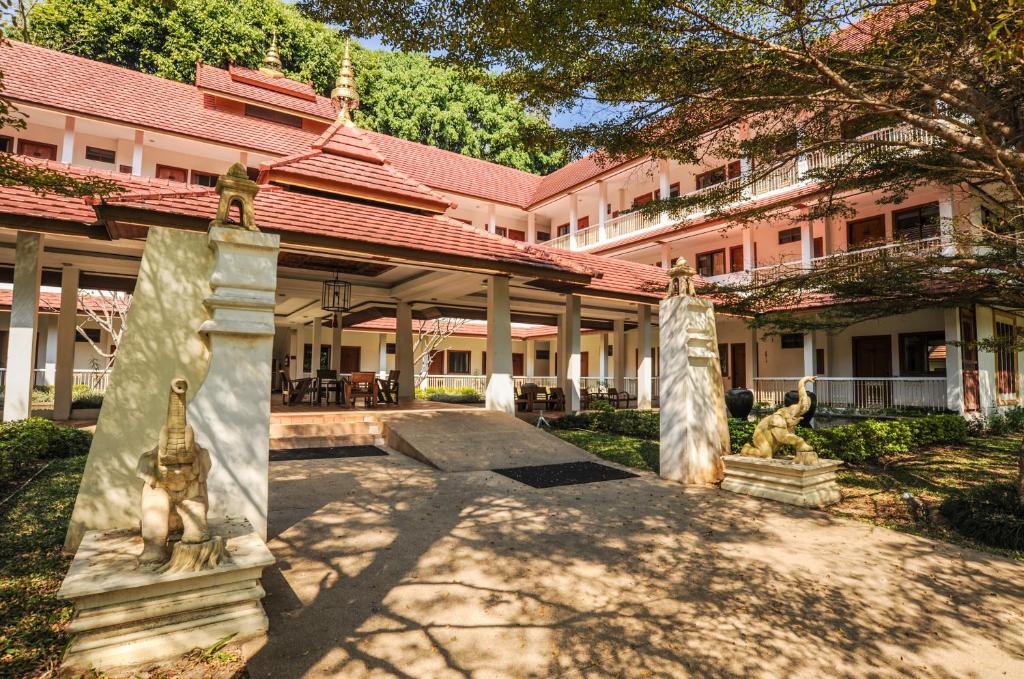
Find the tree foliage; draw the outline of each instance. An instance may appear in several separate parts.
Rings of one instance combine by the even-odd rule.
[[[558,110],[592,98],[608,108],[601,123],[583,123],[563,135],[576,150],[604,146],[610,157],[651,155],[689,161],[747,158],[749,169],[738,181],[722,183],[716,190],[647,205],[651,212],[670,210],[681,216],[699,209],[743,223],[779,218],[778,205],[763,201],[739,211],[737,203],[759,182],[800,165],[821,190],[801,197],[802,209],[787,213],[803,220],[850,214],[849,197],[877,191],[883,203],[901,203],[912,191],[926,185],[952,186],[977,207],[972,218],[946,227],[957,235],[957,248],[935,253],[885,257],[856,268],[846,262],[793,272],[789,279],[712,289],[724,310],[747,314],[762,327],[838,327],[867,318],[928,307],[976,302],[1024,307],[1020,237],[1024,222],[1024,54],[1024,9],[1020,0],[639,0],[635,2],[542,0],[526,3],[472,0],[438,3],[428,0],[301,0],[304,11],[360,34],[381,34],[404,49],[436,50],[455,63],[497,70],[500,85],[520,95],[532,106]],[[810,318],[800,310],[813,300],[837,303]]]
[[[197,60],[222,68],[232,63],[250,67],[259,67],[274,33],[288,77],[311,82],[319,93],[329,94],[340,67],[344,38],[338,31],[306,17],[280,0],[178,0],[159,2],[136,0],[47,0],[32,6],[27,24],[14,25],[12,35],[40,45],[183,82],[194,82]],[[463,70],[436,64],[426,55],[355,49],[353,59],[362,105],[356,119],[363,127],[529,171],[546,172],[560,165],[563,154],[552,143],[537,148],[525,145],[519,131],[544,132],[546,120],[527,111],[518,99],[494,87],[490,76],[479,70]]]

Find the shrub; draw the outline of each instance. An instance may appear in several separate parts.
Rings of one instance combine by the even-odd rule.
[[[1014,483],[1002,482],[977,486],[950,496],[940,505],[940,514],[947,519],[956,530],[965,536],[991,546],[1016,550],[1024,550],[1024,510]]]
[[[417,390],[417,398],[423,399],[435,402],[455,403],[468,404],[479,403],[483,401],[483,396],[475,389],[471,387],[452,388],[436,387],[429,387],[422,390]]]
[[[47,451],[47,457],[52,458],[71,457],[88,454],[93,438],[92,432],[71,427],[55,427]]]
[[[92,440],[92,434],[86,431],[67,427],[56,426],[49,420],[40,417],[0,424],[0,483],[7,483],[19,477],[40,460],[87,454]]]
[[[743,446],[751,442],[756,423],[734,418],[728,418],[728,425],[731,451],[736,454],[741,450]]]
[[[556,418],[548,419],[551,428],[563,430],[576,429],[593,429],[593,424],[594,412],[582,412],[575,413],[568,413]]]
[[[603,409],[594,412],[592,428],[597,431],[654,440],[660,439],[660,421],[658,412],[651,410],[621,410]]]
[[[101,408],[103,401],[103,393],[94,391],[86,387],[83,391],[73,393],[72,408],[83,409],[88,409]]]
[[[906,424],[910,426],[913,434],[913,446],[924,446],[942,443],[960,443],[966,441],[970,434],[968,421],[959,415],[943,414],[905,420]]]

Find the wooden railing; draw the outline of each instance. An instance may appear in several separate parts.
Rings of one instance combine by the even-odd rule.
[[[892,377],[870,378],[848,377],[818,377],[811,389],[815,392],[819,408],[857,411],[906,410],[943,411],[947,409],[947,386],[945,377]],[[796,389],[799,377],[761,377],[754,380],[755,401],[777,406],[783,404],[786,392]]]

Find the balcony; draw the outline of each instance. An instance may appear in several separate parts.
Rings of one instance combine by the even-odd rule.
[[[683,214],[670,217],[666,214],[652,215],[637,213],[627,213],[606,221],[604,225],[594,225],[577,231],[574,240],[571,234],[556,237],[546,243],[548,247],[570,250],[582,250],[630,235],[685,221],[703,215],[706,211],[696,208]],[[809,181],[803,174],[809,171],[832,168],[849,161],[856,154],[856,148],[852,146],[837,152],[813,151],[755,180],[744,192],[743,200],[758,198]],[[932,135],[917,129],[901,127],[893,127],[877,130],[863,135],[859,138],[871,142],[913,143],[928,144],[936,142]],[[720,183],[684,194],[684,198],[694,197],[713,189],[721,189],[729,184],[724,183]],[[734,186],[740,182],[741,178],[726,180]]]
[[[818,408],[826,411],[839,412],[921,411],[930,412],[939,412],[947,410],[947,385],[945,377],[881,377],[877,378],[843,377],[825,377],[819,376],[813,387],[817,397]],[[754,379],[755,401],[781,407],[783,403],[786,392],[796,389],[800,377],[760,377]]]

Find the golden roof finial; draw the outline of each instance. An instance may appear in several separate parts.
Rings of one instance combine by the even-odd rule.
[[[350,125],[352,124],[351,111],[359,108],[359,100],[350,57],[350,43],[346,39],[344,55],[340,72],[336,80],[335,88],[331,91],[331,98],[339,105],[339,119]]]
[[[282,64],[277,46],[276,31],[275,29],[272,34],[272,42],[264,58],[263,63],[259,70],[264,73],[273,77],[283,77]]]

